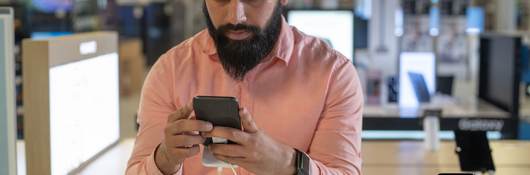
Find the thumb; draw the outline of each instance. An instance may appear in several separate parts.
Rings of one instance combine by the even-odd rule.
[[[248,111],[244,107],[239,113],[240,114],[241,124],[244,132],[254,133],[258,132],[258,128],[252,117]]]

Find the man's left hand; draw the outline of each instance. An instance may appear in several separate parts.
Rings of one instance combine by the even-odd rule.
[[[208,137],[219,137],[228,139],[238,144],[212,144],[209,149],[217,159],[237,165],[255,174],[262,175],[274,174],[275,175],[291,175],[295,173],[295,155],[295,150],[291,147],[276,141],[268,136],[257,127],[251,116],[245,108],[240,111],[241,120],[243,131],[231,128],[223,127],[216,127],[210,132],[202,135]]]

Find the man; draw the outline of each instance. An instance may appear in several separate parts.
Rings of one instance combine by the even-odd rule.
[[[308,36],[287,24],[281,14],[282,7],[286,5],[288,0],[205,0],[203,9],[207,22],[208,28],[180,44],[163,55],[152,68],[143,87],[138,121],[140,125],[133,153],[128,165],[127,174],[177,174],[192,175],[215,174],[217,169],[204,167],[201,162],[202,144],[207,137],[223,137],[238,144],[215,144],[210,146],[210,150],[218,159],[238,166],[236,174],[361,174],[361,133],[363,97],[357,74],[352,64],[343,56],[315,37]],[[219,96],[234,96],[240,101],[242,130],[212,126],[209,122],[196,120],[190,106],[193,97],[198,95]],[[225,170],[224,174],[232,174],[231,170]]]

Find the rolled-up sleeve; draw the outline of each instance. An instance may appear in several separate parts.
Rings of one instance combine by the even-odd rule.
[[[168,116],[175,111],[178,104],[174,104],[172,100],[173,95],[171,89],[171,73],[168,73],[170,64],[163,63],[165,62],[164,56],[162,56],[156,64],[152,68],[147,76],[142,90],[138,115],[139,130],[137,134],[133,151],[128,163],[126,173],[128,175],[160,175],[164,174],[160,171],[155,162],[155,154],[157,147],[161,142],[163,138],[164,129],[166,125]],[[175,174],[182,174],[182,172],[180,171]]]
[[[311,159],[310,164],[312,174],[317,175],[352,174],[356,175],[361,173],[361,166],[362,162],[361,155],[361,141],[362,121],[363,99],[362,90],[356,70],[349,61],[344,61],[336,66],[330,78],[325,105],[311,144],[308,153]]]

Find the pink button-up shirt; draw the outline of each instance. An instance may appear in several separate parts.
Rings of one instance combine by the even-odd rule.
[[[363,97],[360,83],[355,68],[348,59],[317,38],[307,35],[290,26],[283,19],[280,37],[274,49],[265,60],[247,74],[242,81],[235,81],[225,72],[218,59],[215,46],[208,32],[204,30],[165,53],[154,65],[147,77],[142,92],[138,116],[139,128],[133,152],[128,164],[127,174],[161,174],[154,160],[154,151],[163,138],[168,115],[184,105],[190,103],[193,97],[198,95],[219,96],[233,96],[237,98],[241,106],[248,109],[260,129],[277,141],[306,152],[311,159],[310,164],[312,174],[361,174],[361,140]],[[185,160],[178,174],[189,175],[215,174],[217,169],[204,167],[201,162],[202,153]],[[241,168],[237,168],[238,174],[252,174]],[[231,170],[225,170],[224,174],[232,174]]]

